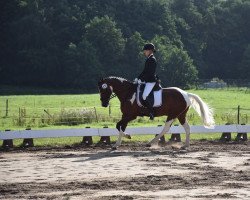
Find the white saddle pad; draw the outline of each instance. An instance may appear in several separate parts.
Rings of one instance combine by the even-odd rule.
[[[155,91],[153,92],[154,96],[154,103],[153,107],[160,107],[162,104],[162,88],[161,90]],[[143,106],[140,101],[139,94],[139,86],[137,89],[137,95],[136,97],[138,106],[143,107]]]

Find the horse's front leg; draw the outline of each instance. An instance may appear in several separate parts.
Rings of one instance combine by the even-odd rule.
[[[123,117],[117,124],[116,127],[119,132],[118,140],[117,141],[113,147],[111,148],[113,149],[117,149],[117,147],[121,145],[122,139],[122,137],[127,137],[125,138],[131,139],[130,135],[125,133],[126,132],[124,132],[127,126],[128,122],[134,119],[134,118]]]
[[[112,148],[113,149],[115,150],[115,148],[116,150],[119,145],[120,147],[122,140],[123,135],[124,137],[124,132],[122,131],[126,131],[125,130],[128,122],[123,118],[124,119],[122,119],[117,123],[116,127],[119,132],[118,138],[116,142]]]

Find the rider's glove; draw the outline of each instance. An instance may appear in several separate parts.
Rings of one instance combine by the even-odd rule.
[[[142,82],[139,78],[137,82],[138,84],[142,84],[140,83]]]
[[[133,82],[136,83],[138,83],[138,78],[135,78]]]

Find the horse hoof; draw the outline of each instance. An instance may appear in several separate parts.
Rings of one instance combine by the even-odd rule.
[[[125,134],[124,137],[128,139],[131,139],[131,136],[129,134]]]
[[[128,139],[131,139],[131,136],[127,134],[124,136]]]
[[[151,144],[147,143],[149,144],[146,144],[146,147],[151,147]]]
[[[117,147],[113,146],[112,149],[113,150],[117,150]]]
[[[188,151],[189,149],[189,147],[187,146],[183,146],[179,149],[181,150],[185,150]]]

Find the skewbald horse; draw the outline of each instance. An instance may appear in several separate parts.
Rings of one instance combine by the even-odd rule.
[[[213,128],[214,124],[213,112],[211,108],[196,94],[188,93],[178,88],[171,87],[173,88],[162,88],[162,106],[154,108],[154,117],[164,116],[168,116],[164,127],[160,134],[159,134],[152,140],[146,146],[150,146],[158,141],[164,134],[168,132],[175,118],[177,118],[183,127],[186,133],[186,142],[184,148],[190,146],[190,127],[187,121],[186,115],[191,105],[203,120],[203,125],[208,128]],[[137,84],[134,83],[123,78],[110,76],[110,77],[100,79],[98,86],[100,94],[100,99],[103,107],[107,107],[111,98],[117,96],[121,104],[120,108],[122,113],[122,119],[117,123],[116,127],[119,132],[119,136],[117,141],[112,148],[115,149],[121,145],[122,137],[130,138],[130,135],[126,134],[125,132],[128,122],[137,118],[137,116],[149,116],[149,112],[146,108],[137,106],[136,97]],[[112,95],[113,92],[116,95]]]

